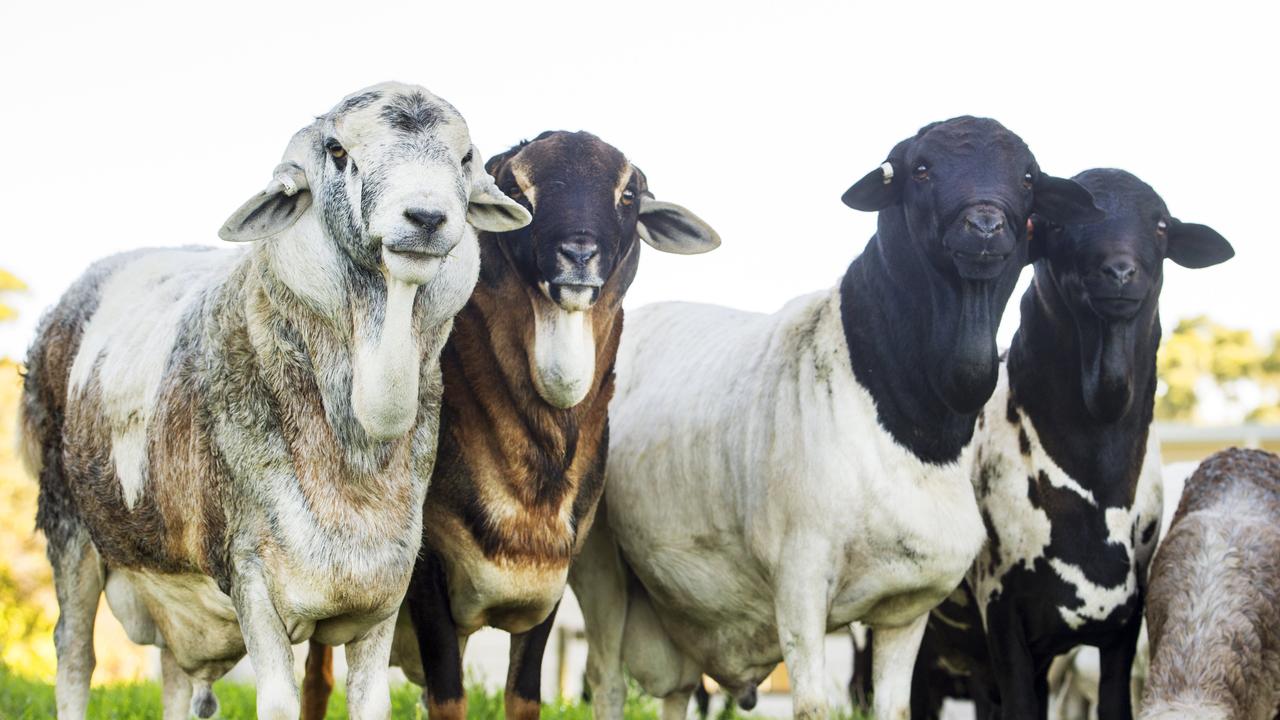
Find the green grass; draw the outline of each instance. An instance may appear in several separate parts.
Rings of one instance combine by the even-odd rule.
[[[141,720],[161,717],[161,687],[155,681],[112,685],[92,688],[88,717],[92,720]],[[44,720],[55,717],[53,685],[18,676],[0,664],[0,720]],[[252,720],[255,716],[254,707],[255,693],[251,686],[220,682],[213,686],[221,706],[221,720]],[[475,686],[468,691],[468,717],[483,720],[503,720],[502,692]],[[392,718],[426,719],[426,713],[419,701],[419,689],[408,684],[392,688]],[[561,699],[545,702],[541,716],[546,720],[591,720],[590,707],[580,702]],[[635,694],[627,700],[625,720],[657,720],[657,705],[653,700]],[[339,687],[331,697],[327,720],[347,720],[345,695]]]
[[[92,689],[88,716],[89,720],[138,720],[160,718],[162,710],[160,686],[154,682],[116,684]],[[0,720],[44,720],[55,717],[53,685],[17,675],[0,663]],[[222,708],[218,716],[221,720],[253,720],[255,693],[251,686],[220,681],[213,686]],[[468,691],[468,717],[475,720],[504,720],[502,693],[475,686]],[[392,718],[423,720],[427,715],[419,701],[419,688],[405,684],[392,688]],[[592,720],[591,707],[575,699],[552,699],[544,702],[541,714],[542,720]],[[659,708],[656,701],[643,695],[632,682],[624,712],[625,720],[657,720]],[[334,692],[329,705],[328,720],[347,720],[345,695],[339,687]],[[859,720],[865,716],[858,714],[850,715],[847,707],[834,716],[843,720]],[[732,720],[737,714],[731,705],[714,720]]]

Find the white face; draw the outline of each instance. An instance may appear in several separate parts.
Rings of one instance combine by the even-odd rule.
[[[316,190],[325,225],[358,265],[383,268],[393,278],[415,284],[427,283],[466,234],[468,201],[475,173],[485,173],[470,141],[466,123],[453,107],[420,87],[387,83],[353,94],[316,122],[312,156]]]

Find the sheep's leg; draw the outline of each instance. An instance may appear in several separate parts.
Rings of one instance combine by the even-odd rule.
[[[452,616],[445,573],[440,557],[434,553],[429,553],[415,565],[407,598],[409,613],[418,643],[426,686],[423,694],[431,720],[466,720],[467,704],[463,682],[462,640]]]
[[[545,620],[528,632],[511,636],[508,673],[504,703],[506,720],[537,720],[540,716],[542,662],[546,646],[558,608],[558,603]]]
[[[827,718],[828,711],[825,689],[826,679],[824,645],[829,607],[828,584],[825,575],[829,567],[829,549],[823,541],[797,536],[785,544],[782,563],[775,588],[777,625],[780,644],[792,683],[793,716],[797,718]]]
[[[710,705],[711,697],[704,683],[700,681],[695,689],[694,693],[697,715],[700,720],[707,720],[710,710]],[[731,702],[733,699],[726,695],[726,702]]]
[[[1040,670],[1026,640],[1020,617],[1013,603],[1006,602],[993,604],[988,608],[987,621],[987,637],[989,654],[1000,701],[1000,716],[1008,720],[1047,719],[1047,700],[1042,700],[1038,697],[1037,688],[1038,684],[1044,685],[1047,694],[1047,680],[1044,672]]]
[[[326,714],[329,701],[334,686],[333,663],[333,648],[313,640],[309,644],[302,686],[302,711],[301,720],[323,720]]]
[[[193,692],[192,680],[178,665],[176,659],[169,648],[161,648],[161,668],[163,707],[163,714],[164,720],[187,720],[191,711],[191,700]]]
[[[871,707],[872,686],[870,665],[873,648],[873,634],[870,628],[851,625],[850,628],[853,652],[853,671],[849,685],[849,694],[853,709],[863,713],[870,711]]]
[[[79,720],[85,717],[89,698],[90,681],[96,662],[93,645],[95,619],[99,601],[105,582],[105,575],[100,558],[85,529],[78,525],[65,543],[58,547],[50,545],[49,554],[52,561],[56,595],[59,605],[59,614],[54,633],[57,660],[55,693],[57,717],[63,720]]]
[[[661,720],[687,720],[690,699],[696,691],[696,687],[687,689],[682,688],[670,693],[662,699]]]
[[[1131,720],[1133,716],[1131,689],[1132,668],[1137,652],[1137,647],[1142,621],[1142,612],[1134,612],[1113,643],[1100,649],[1100,669],[1097,711],[1098,720]],[[1143,608],[1143,597],[1139,595],[1137,607]]]
[[[348,663],[347,686],[348,715],[353,720],[385,720],[390,717],[391,710],[387,668],[398,613],[393,613],[372,627],[361,637],[345,644],[344,651]]]
[[[991,678],[984,674],[975,674],[969,680],[968,687],[974,706],[976,720],[999,720],[1000,714],[998,702],[994,694],[995,690]]]
[[[250,659],[256,676],[257,716],[260,720],[297,720],[300,712],[298,691],[293,672],[294,659],[289,635],[273,603],[260,567],[251,560],[238,566],[233,581],[232,598]]]
[[[608,525],[603,499],[596,517],[579,555],[570,568],[569,579],[582,610],[588,644],[586,675],[591,694],[593,717],[599,720],[622,720],[626,696],[626,688],[622,656],[628,609],[626,574],[619,551]]]
[[[926,667],[921,667],[918,656],[912,679],[910,692],[911,720],[938,720],[941,716],[941,709],[945,699],[942,694],[941,688],[935,688],[931,682],[933,676]],[[977,720],[987,720],[979,715]],[[868,630],[868,638],[872,634]]]
[[[910,715],[912,682],[916,660],[930,614],[926,611],[906,625],[898,627],[875,627],[874,632],[873,656],[871,664],[874,708],[876,720],[906,720]]]

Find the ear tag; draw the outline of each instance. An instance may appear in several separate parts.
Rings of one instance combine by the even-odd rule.
[[[279,182],[286,196],[294,196],[298,191],[298,187],[296,183],[288,174],[282,173],[274,179]]]
[[[894,174],[893,165],[887,161],[880,166],[883,176],[882,182],[886,185],[891,184]]]

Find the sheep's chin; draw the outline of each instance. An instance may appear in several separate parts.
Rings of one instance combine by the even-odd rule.
[[[384,250],[383,255],[383,260],[389,276],[403,283],[414,285],[424,285],[430,282],[437,275],[444,260],[444,257],[405,253],[400,253]]]

